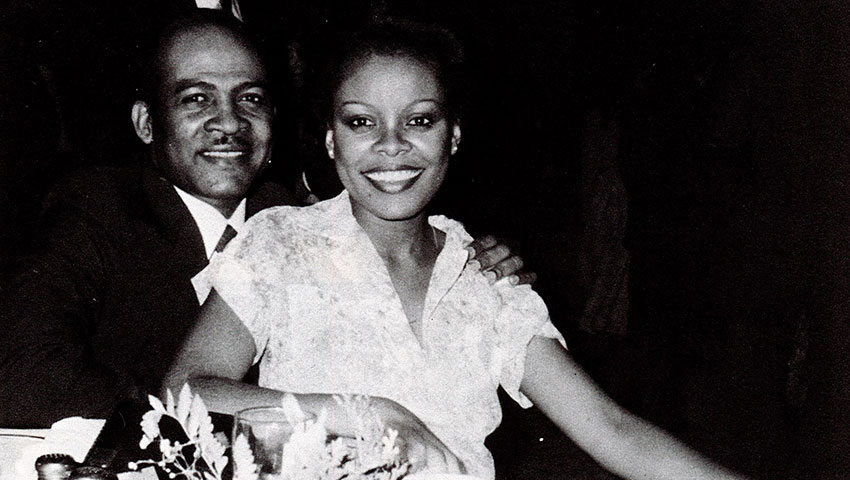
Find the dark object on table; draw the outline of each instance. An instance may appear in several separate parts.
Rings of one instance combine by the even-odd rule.
[[[143,435],[140,424],[143,416],[151,407],[137,402],[125,401],[117,406],[108,419],[85,460],[85,465],[109,469],[115,472],[129,471],[128,463],[143,460],[151,460],[158,459],[160,453],[155,443],[147,449],[141,449],[139,443]],[[185,435],[177,422],[168,417],[164,417],[160,422],[160,429],[165,437],[177,441],[186,441]],[[219,414],[210,412],[214,432],[222,432],[230,439],[233,419],[230,415]]]
[[[150,458],[150,455],[139,447],[139,441],[142,436],[140,424],[143,414],[149,408],[137,402],[127,401],[118,405],[107,420],[84,462],[85,465],[111,469],[117,472],[128,471],[127,462]]]
[[[117,475],[111,471],[103,468],[88,466],[82,466],[75,469],[71,474],[69,480],[118,480]]]
[[[38,480],[63,480],[68,478],[74,468],[78,466],[77,462],[69,455],[63,454],[48,454],[38,457],[35,463],[35,469],[38,475]]]

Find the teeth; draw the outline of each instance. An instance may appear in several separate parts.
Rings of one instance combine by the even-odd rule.
[[[364,173],[364,175],[371,180],[379,182],[401,182],[406,181],[415,177],[421,173],[422,169],[405,169],[403,170],[387,170]]]
[[[205,156],[217,158],[235,158],[240,156],[245,153],[241,151],[208,151],[201,153]]]

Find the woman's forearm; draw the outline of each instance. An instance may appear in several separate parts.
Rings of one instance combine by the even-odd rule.
[[[710,461],[663,430],[625,410],[610,399],[569,356],[558,343],[552,340],[536,337],[529,343],[522,389],[557,426],[598,462],[613,472],[627,479],[665,479],[676,480],[687,478],[736,480],[746,478]]]
[[[196,377],[188,379],[188,383],[194,393],[200,395],[209,411],[233,415],[240,410],[262,406],[280,406],[284,395],[281,391],[251,385],[235,380],[219,377]]]
[[[281,405],[285,392],[243,383],[235,380],[217,377],[193,377],[188,382],[194,393],[200,395],[209,411],[233,415],[240,410],[253,407]],[[318,417],[324,409],[328,414],[325,420],[325,428],[337,435],[353,437],[358,420],[350,417],[348,409],[341,408],[333,394],[315,393],[293,393],[303,412]],[[381,397],[371,397],[370,402],[371,408],[387,425],[397,430],[427,430],[418,418],[397,403]]]
[[[625,478],[634,479],[652,478],[657,479],[669,479],[696,478],[710,480],[742,480],[746,478],[713,462],[663,430],[640,418],[627,412],[623,412],[611,432],[610,443],[594,456],[600,463],[613,472]]]
[[[209,411],[234,415],[241,410],[254,407],[269,406],[281,406],[285,392],[243,383],[239,381],[217,377],[194,377],[188,382],[194,393],[200,395]],[[343,436],[354,434],[354,420],[349,418],[344,409],[339,408],[336,401],[331,394],[310,393],[312,394],[294,394],[301,408],[305,413],[318,417],[324,408],[328,413],[325,425],[328,430]],[[382,403],[376,398],[375,405]]]

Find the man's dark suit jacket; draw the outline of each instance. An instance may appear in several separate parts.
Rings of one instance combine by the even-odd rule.
[[[105,417],[119,400],[159,391],[161,380],[200,308],[190,279],[207,264],[202,238],[193,218],[170,183],[157,176],[150,168],[101,168],[78,174],[64,182],[48,196],[33,254],[4,287],[0,302],[0,426],[49,426],[53,421],[69,416]],[[248,216],[268,206],[295,203],[283,190],[266,183],[249,195],[246,212]]]

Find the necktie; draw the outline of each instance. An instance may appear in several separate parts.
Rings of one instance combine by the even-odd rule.
[[[237,232],[229,223],[225,229],[220,239],[215,248],[215,252],[219,252],[223,251],[227,244],[236,236]]]

